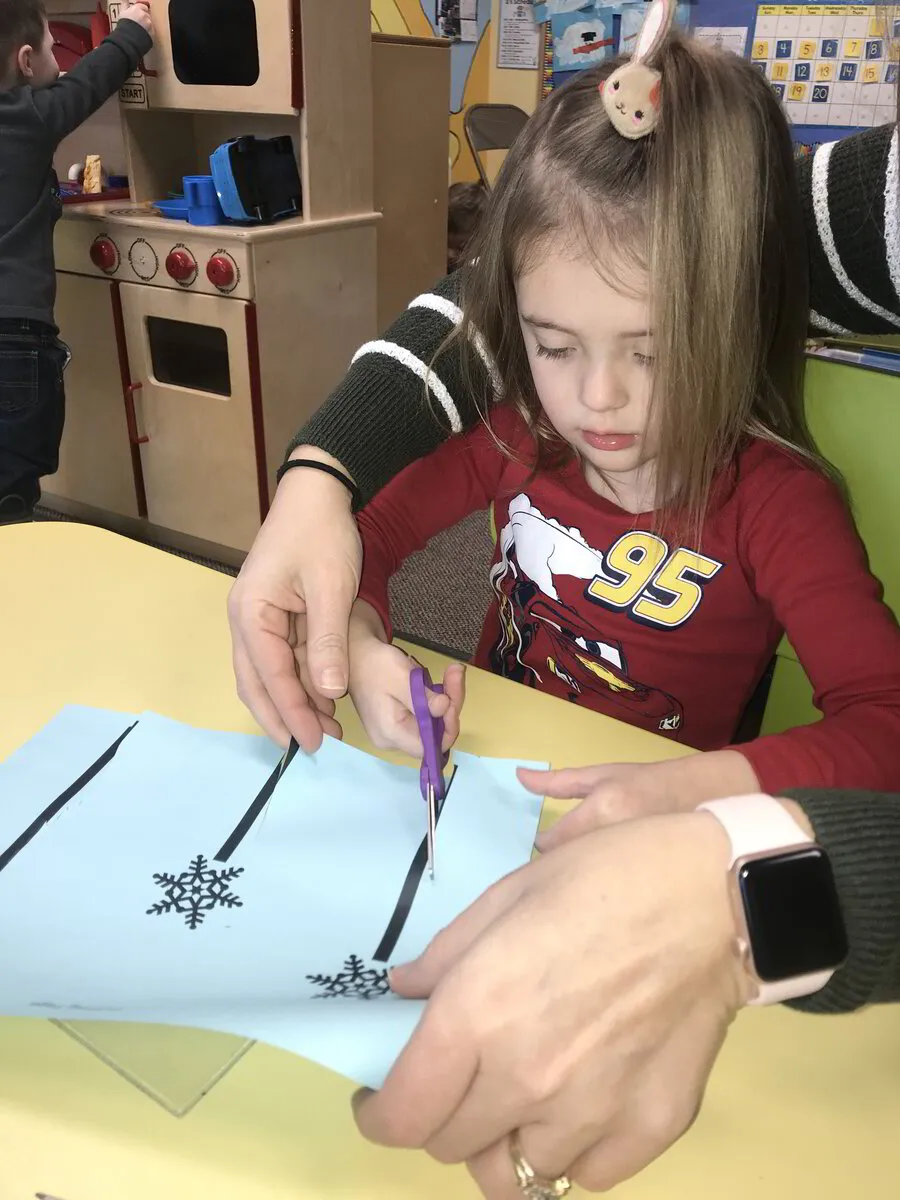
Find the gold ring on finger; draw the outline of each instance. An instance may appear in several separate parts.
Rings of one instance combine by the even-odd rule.
[[[537,1174],[522,1152],[519,1131],[515,1131],[510,1137],[509,1149],[519,1188],[526,1200],[558,1200],[568,1195],[572,1187],[571,1181],[564,1175],[554,1179],[544,1178]]]

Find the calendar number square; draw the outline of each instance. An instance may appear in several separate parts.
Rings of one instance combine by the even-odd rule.
[[[838,43],[837,39],[823,39],[821,43],[821,57],[826,58],[836,58],[838,54]]]
[[[796,62],[794,70],[794,79],[797,81],[810,81],[812,64],[808,62]],[[789,64],[784,64],[785,68]]]
[[[840,73],[840,80],[844,82],[852,82],[856,80],[857,74],[857,63],[845,62],[841,64]]]
[[[786,81],[789,77],[789,63],[784,61],[773,63],[771,77],[774,81]]]
[[[814,59],[816,51],[816,42],[812,40],[801,40],[799,44],[798,56],[802,59]]]
[[[846,39],[844,42],[843,56],[846,58],[860,58],[863,44],[861,39]]]
[[[815,77],[817,82],[831,82],[835,76],[835,63],[821,63],[817,65]]]
[[[880,80],[880,69],[878,64],[867,64],[863,66],[862,77],[862,84],[869,84],[878,83]]]
[[[884,54],[884,44],[882,39],[874,39],[866,41],[866,49],[865,56],[867,60],[879,60],[883,58]]]
[[[752,58],[756,60],[766,60],[769,56],[769,43],[764,40],[758,40],[754,42],[752,50]]]
[[[776,43],[776,58],[791,58],[793,43],[791,39],[779,39]]]
[[[802,102],[806,100],[808,84],[800,82],[794,82],[790,84],[788,92],[788,100],[794,102]]]
[[[829,86],[826,84],[815,84],[812,90],[812,103],[823,103],[828,101],[829,93]]]

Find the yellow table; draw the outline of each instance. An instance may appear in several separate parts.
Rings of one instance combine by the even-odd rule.
[[[349,1114],[350,1083],[285,1053],[256,1045],[187,1116],[177,1120],[60,1030],[44,1021],[0,1020],[0,1200],[30,1200],[38,1191],[70,1200],[461,1200],[477,1194],[464,1171],[441,1168],[420,1155],[379,1151],[358,1139]],[[66,702],[133,710],[151,709],[200,725],[247,732],[253,724],[234,697],[225,609],[228,579],[184,561],[100,531],[66,524],[0,528],[0,759],[37,730]],[[676,1149],[617,1194],[632,1200],[896,1200],[900,1188],[900,1008],[841,1018],[808,1018],[781,1009],[741,1017],[714,1075],[701,1120]],[[474,752],[547,759],[558,765],[657,757],[670,748],[655,738],[475,671],[470,677],[463,747]],[[358,725],[347,719],[348,737],[361,741]]]

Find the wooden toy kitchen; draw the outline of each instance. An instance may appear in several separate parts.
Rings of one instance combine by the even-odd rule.
[[[66,196],[56,235],[59,334],[73,351],[66,377],[67,421],[58,474],[44,481],[44,504],[53,509],[170,545],[235,562],[248,549],[269,505],[286,445],[303,420],[320,405],[345,371],[357,346],[377,335],[378,287],[373,115],[373,77],[369,3],[352,0],[153,0],[154,48],[111,106],[62,145],[56,164],[60,177],[89,154],[124,165],[127,191],[110,169],[102,194]],[[409,299],[441,274],[446,240],[446,66],[422,104],[438,134],[429,138],[436,164],[418,175],[429,224],[416,238],[434,249],[409,282]],[[51,27],[64,42],[68,11],[83,14],[86,0],[50,0]],[[125,3],[109,0],[93,18],[115,24]]]

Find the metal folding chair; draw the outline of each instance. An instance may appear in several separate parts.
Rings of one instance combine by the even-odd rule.
[[[482,157],[483,152],[494,150],[508,150],[529,118],[527,113],[516,106],[503,104],[475,104],[466,111],[464,122],[465,135],[474,158],[482,181],[487,188],[491,186]]]

